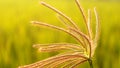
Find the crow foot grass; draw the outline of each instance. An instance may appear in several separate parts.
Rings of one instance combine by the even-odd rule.
[[[54,29],[65,32],[66,33],[73,37],[78,43],[77,44],[71,43],[60,43],[44,44],[37,44],[33,45],[33,47],[38,49],[41,52],[50,52],[62,50],[67,50],[67,52],[65,53],[48,58],[34,63],[18,67],[21,68],[57,68],[63,63],[65,64],[61,66],[63,67],[61,68],[78,68],[78,67],[80,64],[88,61],[90,66],[90,68],[93,68],[92,59],[93,56],[96,48],[97,46],[97,42],[99,38],[100,30],[99,31],[100,27],[98,15],[95,7],[94,9],[94,13],[96,20],[96,28],[95,28],[96,30],[94,35],[92,31],[91,25],[90,25],[92,20],[91,15],[91,11],[92,10],[88,9],[88,13],[87,17],[86,15],[83,10],[83,9],[80,4],[79,0],[75,0],[75,2],[79,9],[83,17],[83,19],[85,23],[87,31],[86,33],[82,32],[81,30],[72,19],[65,14],[60,11],[59,10],[44,2],[40,2],[42,5],[50,9],[58,14],[58,19],[67,27],[65,28],[60,27],[45,23],[36,21],[32,21],[32,24],[36,25],[41,27],[42,26],[48,27]],[[63,20],[66,19],[67,21],[67,22]]]

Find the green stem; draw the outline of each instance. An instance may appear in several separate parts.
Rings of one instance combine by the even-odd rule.
[[[88,60],[90,67],[91,68],[93,68],[92,60],[90,59]]]

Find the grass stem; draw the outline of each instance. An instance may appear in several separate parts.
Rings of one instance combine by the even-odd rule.
[[[93,67],[92,59],[90,59],[88,60],[90,67],[90,68],[94,68]]]

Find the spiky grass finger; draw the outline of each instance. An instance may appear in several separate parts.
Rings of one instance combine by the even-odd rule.
[[[49,52],[63,50],[68,50],[77,51],[84,52],[84,49],[77,44],[72,44],[68,43],[70,44],[66,43],[55,43],[53,44],[39,44],[33,45],[33,47],[38,48],[40,52]]]
[[[77,29],[79,29],[73,20],[66,15],[64,14],[60,11],[48,4],[44,2],[40,2],[41,4],[51,9],[52,10],[65,18],[67,19],[65,20],[67,20]]]
[[[96,48],[97,46],[97,42],[99,38],[100,32],[100,24],[98,14],[96,10],[96,8],[94,8],[94,12],[96,20],[96,30],[95,37],[93,41],[92,50],[92,54],[91,55],[93,56]]]
[[[92,41],[93,43],[92,38],[92,29],[90,25],[91,21],[91,12],[89,8],[88,10],[88,21],[87,21],[88,33],[90,43],[89,44],[89,55],[90,53],[89,57],[91,57],[91,53],[92,49],[91,50],[92,46]]]
[[[87,21],[88,23],[87,18],[83,10],[83,9],[80,4],[79,0],[75,0],[76,3],[81,13],[85,23],[87,30],[88,34],[89,34],[88,30],[89,32],[89,28],[87,26]]]
[[[95,40],[93,41],[97,42],[99,38],[100,32],[100,26],[98,14],[96,10],[96,8],[94,8],[94,11],[96,19],[96,29]]]
[[[87,27],[87,19],[82,7],[81,6],[79,0],[75,0],[76,3],[82,15],[86,25]]]

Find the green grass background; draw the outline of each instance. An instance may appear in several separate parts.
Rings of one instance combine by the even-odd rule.
[[[49,53],[41,53],[37,52],[37,50],[33,48],[32,47],[33,44],[43,43],[64,42],[76,43],[76,41],[70,36],[62,32],[45,28],[41,28],[33,26],[29,22],[33,20],[38,21],[48,22],[47,23],[59,26],[63,26],[56,17],[56,13],[55,13],[47,8],[39,4],[39,0],[0,0],[0,68],[17,68],[18,66],[32,63],[46,58],[53,55],[57,54],[59,52]],[[81,3],[87,15],[87,10],[88,8],[93,9],[93,8],[95,5],[99,14],[101,25],[101,34],[100,39],[98,43],[98,47],[97,47],[95,55],[93,58],[94,64],[94,68],[120,68],[120,6],[120,2],[118,1],[96,1],[82,0]],[[85,31],[84,26],[83,19],[78,9],[75,4],[74,0],[42,0],[54,6],[62,11],[74,19],[83,31]],[[81,65],[81,68],[87,68],[89,67],[88,63],[85,63]],[[95,25],[94,14],[93,15],[92,25]]]

